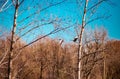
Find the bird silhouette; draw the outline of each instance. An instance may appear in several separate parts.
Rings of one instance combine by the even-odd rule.
[[[76,42],[78,39],[77,35],[73,40],[73,42]]]

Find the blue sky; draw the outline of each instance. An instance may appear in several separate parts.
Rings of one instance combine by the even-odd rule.
[[[52,7],[34,16],[20,24],[19,23],[17,29],[18,29],[32,21],[38,19],[36,20],[40,20],[38,23],[34,23],[34,25],[29,26],[24,32],[28,30],[34,26],[41,24],[41,22],[39,22],[44,18],[46,20],[57,18],[61,19],[65,19],[66,21],[65,23],[69,21],[66,20],[69,20],[72,22],[68,24],[72,24],[76,22],[76,21],[80,23],[81,25],[81,11],[83,11],[83,6],[79,7],[80,6],[76,4],[76,0],[69,0],[59,5],[55,6]],[[120,31],[119,33],[120,27],[120,9],[119,0],[112,0],[109,2],[105,2],[101,5],[99,7],[96,14],[91,18],[93,18],[100,15],[100,16],[104,14],[107,15],[111,15],[111,17],[107,19],[103,19],[95,21],[89,24],[89,25],[85,27],[88,28],[90,27],[94,29],[96,27],[105,27],[105,28],[107,31],[110,39],[116,39],[120,40]],[[31,0],[25,0],[25,1],[21,7],[19,8],[19,12],[20,12],[24,9],[29,6],[29,10],[28,10],[24,12],[20,15],[18,17],[18,22],[24,18],[25,17],[29,15],[37,10],[39,10],[40,7],[43,8],[47,6],[52,0],[33,0],[36,2],[31,2]],[[2,28],[6,28],[6,30],[10,31],[12,26],[13,21],[13,17],[14,9],[12,5],[10,8],[5,11],[0,13],[0,27]],[[43,35],[48,33],[54,29],[53,25],[46,25],[48,26],[43,26],[33,31],[32,34],[30,33],[24,37],[23,38],[23,39],[31,41],[32,40],[38,36]],[[63,31],[57,34],[50,36],[56,38],[58,38],[57,37],[66,39],[68,41],[72,40],[76,34],[74,32],[74,28],[70,28],[72,29],[69,29],[65,32],[63,32]],[[93,5],[93,3],[97,1],[98,0],[89,0],[91,1],[88,6],[89,7]],[[31,7],[37,4],[38,2],[40,4],[38,9],[38,7],[34,8]],[[54,2],[52,3],[61,1],[63,0],[53,0]],[[65,25],[63,21],[62,23],[63,25],[60,26],[68,26],[66,25]],[[79,1],[83,1],[85,0],[81,0]],[[89,15],[89,14],[90,13],[86,14]],[[45,2],[48,1],[50,2]],[[82,5],[84,5],[83,3]],[[18,33],[18,30],[17,31]]]
[[[119,6],[120,1],[118,0],[113,0],[115,1],[111,0],[114,2],[115,6],[109,6],[110,12],[111,16],[112,15],[108,20],[104,22],[104,25],[108,31],[110,37],[116,39],[120,39],[120,4]]]

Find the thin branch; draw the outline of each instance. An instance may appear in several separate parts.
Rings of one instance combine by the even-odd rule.
[[[17,29],[20,30],[20,31],[25,29],[34,23],[39,22],[40,21],[33,21],[29,23],[26,25],[27,24],[23,24],[26,26],[21,26],[22,28]],[[19,32],[18,33],[19,35]]]
[[[42,39],[48,36],[59,32],[66,29],[70,28],[74,26],[74,23],[73,25],[63,28],[59,29],[61,28],[56,28],[56,29],[41,37],[27,44],[20,48],[15,50],[15,51],[19,51],[25,48],[38,41],[41,39]],[[14,60],[19,56],[21,52],[19,52],[15,57],[13,60]]]
[[[91,9],[90,15],[89,15],[87,19],[91,18],[97,11],[97,9],[100,4],[97,5]],[[98,0],[98,1],[99,1],[100,0]]]
[[[31,6],[29,6],[26,8],[21,10],[18,14],[18,17],[20,15],[27,10],[27,11],[31,9],[32,8],[28,8]],[[35,0],[32,0],[29,5],[32,5],[34,1]],[[33,6],[31,7],[33,8],[37,8],[35,6],[37,5]]]
[[[30,71],[26,73],[23,77],[23,79],[27,79],[24,77],[27,77],[29,74],[33,72],[33,68],[32,70],[28,70]]]
[[[23,0],[19,3],[19,6],[25,1]]]
[[[7,6],[6,6],[9,0],[6,1],[2,6],[0,10],[0,12],[4,11],[7,9],[12,5],[12,3]],[[5,6],[6,6],[6,7]]]
[[[100,0],[100,1],[92,6],[88,9],[86,10],[89,11],[98,5],[105,1],[108,1],[106,0]]]
[[[58,70],[61,72],[65,74],[69,74],[72,78],[73,76],[73,79],[75,79],[74,74],[67,72],[68,71]]]
[[[50,5],[45,8],[41,9],[40,12],[52,7],[60,4],[68,0],[63,0],[63,1],[56,3]]]
[[[8,9],[12,4],[13,3],[10,4],[5,8],[1,10],[4,11]]]
[[[35,6],[31,7],[29,6],[26,8],[21,10],[18,14],[18,16],[19,16],[26,11],[37,8]],[[29,7],[30,7],[30,8],[29,9]]]
[[[4,63],[0,64],[0,68],[4,68],[1,66],[8,64],[8,62],[2,62]],[[3,67],[6,68],[8,67]]]
[[[92,61],[95,63],[92,64],[92,68],[88,69],[90,70],[86,72],[86,76],[88,77],[94,68],[97,62],[101,60],[103,60],[103,58],[100,58]]]
[[[68,0],[63,0],[63,1],[56,3],[50,5],[44,8],[39,11],[37,11],[31,14],[25,18],[18,22],[18,23],[22,23],[23,22],[34,15],[38,14],[38,13],[43,11],[54,6],[61,4],[66,1]]]
[[[23,22],[28,19],[34,15],[38,14],[40,12],[38,11],[35,12],[31,14],[25,18],[18,22],[19,24]]]
[[[96,9],[97,9],[100,4],[106,1],[106,2],[111,0],[98,0],[98,2],[97,2],[91,7],[86,11],[91,11],[91,12],[87,19],[91,18],[97,11]]]
[[[89,56],[93,54],[99,53],[105,51],[107,49],[103,49],[101,50],[92,52],[85,55],[80,58],[80,60],[81,60],[87,56]]]
[[[74,25],[63,28],[60,29],[58,28],[43,36],[31,42],[24,46],[18,49],[21,50],[26,47],[27,47],[32,44],[43,38],[44,38],[52,34],[54,34],[61,31],[69,28],[73,26]]]
[[[35,29],[41,26],[47,25],[52,23],[56,20],[53,20],[53,21],[39,25],[36,26],[30,29],[26,32],[16,39],[16,41],[20,39],[20,38],[24,36]]]
[[[6,51],[3,57],[0,61],[0,68],[2,63],[3,62],[7,55],[7,53]]]
[[[13,5],[16,6],[16,4],[14,0],[12,0]]]
[[[8,0],[2,5],[1,10],[5,7],[8,2]]]
[[[88,23],[89,24],[92,22],[97,21],[95,20],[105,19],[109,18],[111,15],[108,16],[104,17],[106,16],[102,16],[94,18],[91,20],[87,22],[86,21],[85,27]]]

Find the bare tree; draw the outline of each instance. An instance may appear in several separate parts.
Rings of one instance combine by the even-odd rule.
[[[92,7],[88,8],[88,6],[89,0],[85,0],[84,6],[84,10],[82,13],[82,20],[80,28],[80,33],[78,33],[78,38],[72,41],[74,41],[78,40],[78,48],[77,55],[76,54],[75,57],[77,56],[78,60],[77,58],[77,77],[75,76],[75,72],[76,68],[75,69],[76,63],[76,59],[71,55],[74,55],[70,45],[66,45],[66,48],[63,43],[62,45],[62,40],[61,43],[51,43],[50,45],[51,49],[48,50],[47,45],[48,41],[45,46],[38,45],[41,47],[40,48],[32,49],[31,48],[35,46],[34,43],[39,43],[38,41],[42,39],[44,40],[44,38],[49,36],[50,35],[60,32],[72,27],[77,24],[71,24],[73,25],[67,24],[69,25],[65,27],[59,27],[62,19],[60,19],[56,18],[51,20],[48,18],[46,18],[50,20],[41,19],[43,20],[35,20],[36,18],[33,19],[33,21],[27,22],[25,21],[45,10],[53,6],[55,6],[62,3],[66,1],[66,0],[56,3],[53,3],[46,7],[44,7],[23,18],[19,21],[17,21],[18,15],[22,15],[22,14],[24,11],[20,13],[19,10],[21,4],[24,3],[24,0],[12,0],[12,4],[14,5],[14,9],[15,9],[13,22],[12,31],[10,38],[10,48],[8,52],[9,56],[8,67],[8,78],[6,79],[14,79],[18,77],[18,76],[21,78],[23,79],[32,77],[38,73],[39,73],[39,77],[37,76],[39,78],[51,78],[55,79],[58,78],[58,79],[63,78],[75,79],[75,78],[81,79],[83,74],[82,74],[83,72],[86,78],[87,79],[88,78],[94,68],[95,65],[97,61],[101,60],[103,58],[97,59],[95,58],[99,55],[95,53],[97,53],[102,51],[103,50],[98,50],[99,46],[99,40],[97,36],[94,40],[94,46],[91,42],[85,45],[87,46],[84,48],[83,42],[85,26],[90,23],[94,21],[105,17],[103,16],[94,18],[88,21],[87,20],[87,16],[86,16],[88,11],[91,11],[90,17],[91,16],[96,12],[96,7],[104,1],[106,0],[99,0],[98,3],[94,4]],[[21,41],[19,40],[25,36],[25,35],[32,34],[33,31],[38,28],[46,25],[55,25],[55,27],[53,30],[46,34],[37,38],[33,39],[34,40],[26,44],[20,45],[17,47],[16,48],[17,43],[15,42]],[[14,65],[14,62],[17,61],[19,62],[21,53],[23,52],[20,52],[27,48],[25,47],[28,47],[28,50],[33,50],[28,52],[37,53],[35,52],[40,53],[36,55],[40,55],[40,59],[39,57],[34,61],[31,62],[32,67],[31,67],[27,64],[31,63],[21,61],[21,62]],[[0,66],[7,63],[3,63],[7,54],[7,52],[6,52],[0,62]],[[35,67],[38,67],[39,71],[40,72],[35,71],[34,67]],[[90,67],[88,65],[90,59],[92,61],[90,65]],[[49,77],[51,76],[47,73],[51,73],[52,71],[52,77]],[[34,55],[33,59],[38,56]],[[44,51],[40,51],[43,47]],[[46,71],[43,70],[47,70],[47,67],[50,70]],[[41,23],[37,25],[34,25],[38,23]],[[83,50],[87,49],[87,52]],[[50,60],[45,60],[49,58]],[[44,76],[46,74],[49,76]],[[46,52],[45,53],[45,55],[42,53]],[[51,55],[49,56],[51,57],[47,56],[46,55]],[[37,65],[35,64],[33,63],[37,63]],[[24,77],[21,77],[19,76],[23,76]],[[52,40],[53,42],[55,41],[53,40]],[[90,48],[93,47],[93,49]],[[76,50],[76,49],[77,48],[73,49]],[[29,28],[31,29],[26,29]],[[47,66],[49,65],[50,67]],[[86,68],[87,67],[88,67],[90,68]],[[57,28],[56,26],[57,24]],[[18,38],[17,36],[18,34]],[[72,59],[73,57],[73,61]]]
[[[86,36],[85,39],[84,37],[85,41],[83,49],[83,52],[82,57],[83,55],[82,63],[82,67],[83,65],[82,70],[82,75],[83,77],[81,78],[89,79],[93,78],[93,76],[92,76],[94,73],[94,79],[95,78],[99,77],[97,76],[95,76],[96,74],[97,73],[97,75],[100,73],[100,71],[99,67],[98,69],[97,67],[98,63],[101,63],[104,59],[103,52],[106,50],[104,45],[106,41],[106,31],[102,29],[100,30],[95,30],[93,33],[93,34],[89,34],[86,39]],[[91,35],[93,37],[90,38],[89,36]],[[101,78],[104,76],[100,75]],[[96,68],[99,70],[95,70]],[[94,72],[94,71],[97,72],[95,73]],[[98,74],[97,71],[98,72],[99,72]]]
[[[83,39],[82,41],[83,37],[83,35],[86,24],[87,25],[92,22],[96,20],[103,19],[105,19],[109,17],[109,15],[105,16],[106,15],[97,16],[94,18],[90,20],[88,19],[95,14],[98,6],[103,2],[108,0],[98,0],[98,2],[97,2],[90,7],[89,9],[88,4],[90,1],[88,0],[84,0],[86,1],[82,1],[86,3],[84,3],[84,9],[83,7],[84,11],[82,11],[82,15],[83,13],[82,17],[82,21],[81,24],[82,22],[80,29],[80,33],[78,35],[79,39],[78,37],[78,67],[77,65],[78,73],[78,79],[81,79],[81,72],[82,74],[81,70],[82,66],[81,64],[81,60],[80,60],[82,56],[82,45],[83,47],[82,43]],[[87,16],[85,15],[89,12],[90,12],[88,17],[88,14]],[[79,2],[81,1],[77,0],[78,2],[79,5],[80,3]]]
[[[14,14],[14,20],[13,18],[14,22],[13,20],[13,26],[12,30],[11,39],[10,49],[8,63],[8,79],[15,79],[12,73],[13,69],[13,61],[12,60],[13,56],[13,52],[15,40],[13,39],[15,39],[15,35],[17,24],[17,20],[18,10],[19,6],[23,3],[24,0],[22,0],[20,3],[19,0],[13,0],[12,2],[14,6],[15,11]]]
[[[86,0],[85,3],[83,14],[82,21],[81,31],[79,35],[78,42],[79,40],[78,53],[78,79],[81,79],[81,65],[82,67],[80,59],[82,56],[82,39],[85,25],[85,22],[86,18],[85,20],[86,16],[87,9],[88,1],[90,0]]]
[[[12,2],[14,6],[15,11],[14,14],[13,29],[12,27],[11,41],[10,48],[9,57],[8,61],[9,59],[8,64],[8,77],[9,75],[8,79],[14,79],[15,76],[14,76],[12,72],[13,70],[13,59],[14,51],[13,52],[14,48],[14,45],[17,40],[18,40],[23,36],[35,29],[41,26],[53,23],[53,21],[52,21],[48,23],[43,24],[39,26],[36,26],[32,28],[22,35],[21,36],[21,37],[18,37],[16,41],[15,38],[15,36],[17,24],[17,18],[19,6],[25,1],[23,0],[21,1],[17,0],[13,0]],[[60,28],[57,28],[49,33],[45,35],[44,36],[39,38],[24,46],[20,48],[19,49],[19,50],[14,50],[16,51],[18,51],[30,45],[39,40],[49,35],[56,33],[60,31],[68,28],[72,26],[67,26],[69,27],[62,28],[58,29]],[[64,2],[65,0],[62,1],[54,4],[53,4],[42,9],[39,11],[43,11],[53,6],[55,6]],[[36,12],[26,17],[22,20],[19,22],[22,22],[34,15],[38,13],[39,12]],[[18,57],[19,53],[18,53],[16,57]]]

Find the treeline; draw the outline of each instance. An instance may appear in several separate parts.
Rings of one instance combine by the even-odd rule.
[[[14,75],[12,75],[14,79],[77,79],[78,74],[77,76],[78,71],[77,67],[78,61],[78,46],[77,42],[75,43],[72,42],[68,43],[63,42],[62,44],[56,39],[46,38],[42,38],[44,39],[40,40],[37,42],[28,47],[21,50],[16,50],[20,47],[25,45],[26,44],[21,41],[17,41],[14,46],[13,54],[14,54],[12,58],[13,62],[12,73]],[[111,40],[106,40],[106,32],[104,31],[102,32],[94,31],[94,34],[90,37],[92,37],[92,41],[88,36],[85,35],[82,50],[82,56],[80,60],[81,62],[82,60],[82,73],[81,75],[83,79],[105,79],[103,78],[110,79],[120,79],[120,41]],[[8,37],[5,38],[7,39],[0,39],[0,79],[7,79],[8,77],[8,54],[10,46],[10,42]]]

